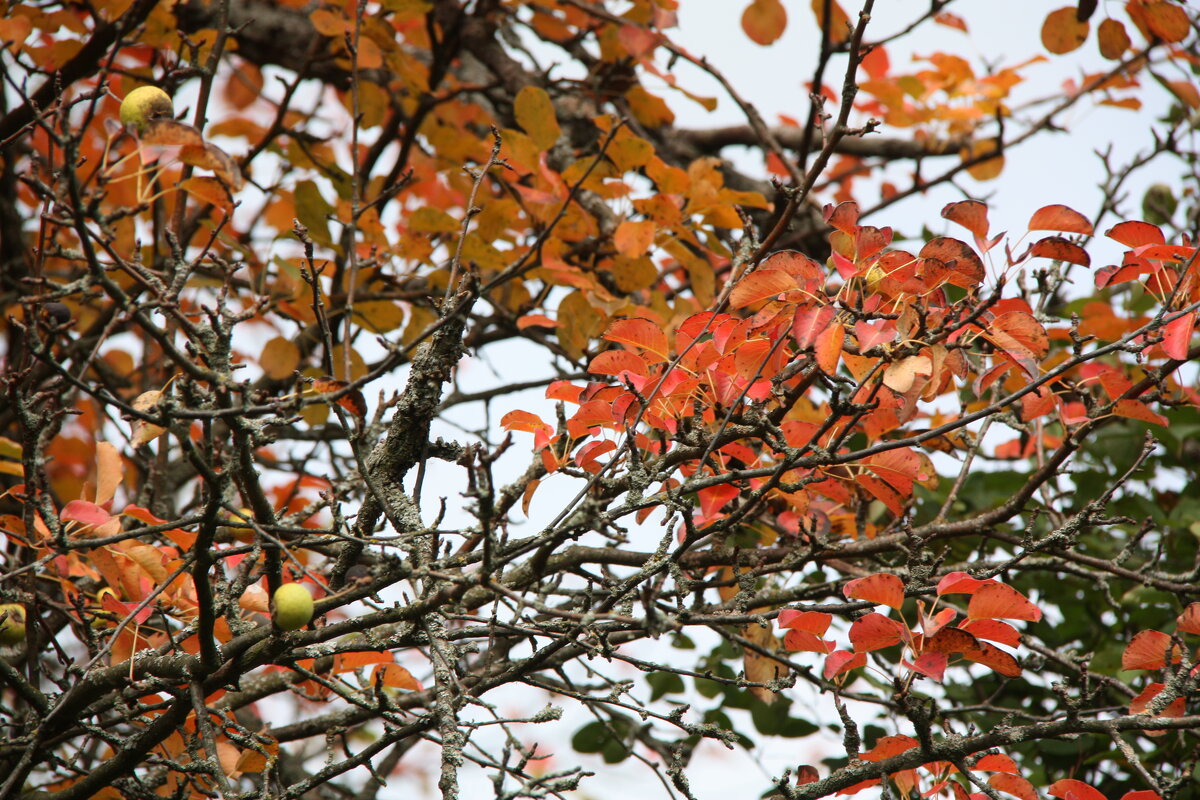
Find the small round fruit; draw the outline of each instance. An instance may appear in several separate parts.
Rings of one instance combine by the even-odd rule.
[[[119,114],[121,123],[126,126],[133,126],[139,133],[144,132],[151,120],[161,118],[171,118],[175,115],[171,98],[160,88],[152,86],[141,86],[129,92],[122,101]]]
[[[0,608],[0,645],[12,646],[24,641],[26,635],[25,616],[25,610],[23,606],[18,604],[2,604]]]
[[[291,631],[298,630],[304,627],[311,621],[314,611],[314,602],[311,594],[305,587],[297,583],[288,583],[281,586],[273,593],[273,620],[276,626],[285,631]]]

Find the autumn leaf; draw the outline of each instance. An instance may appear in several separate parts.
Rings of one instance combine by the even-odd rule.
[[[1078,19],[1075,7],[1064,7],[1051,12],[1045,19],[1041,32],[1041,40],[1046,49],[1052,53],[1060,55],[1076,49],[1084,43],[1090,29],[1089,23]]]
[[[760,45],[765,46],[770,45],[782,35],[787,23],[787,15],[781,0],[753,0],[742,13],[741,24],[744,31],[751,40]]]

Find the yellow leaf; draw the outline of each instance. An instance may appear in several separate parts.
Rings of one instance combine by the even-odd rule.
[[[526,86],[518,92],[514,105],[516,119],[521,128],[528,134],[541,151],[547,150],[556,143],[561,133],[550,96],[543,89],[533,86]]]
[[[288,379],[299,365],[300,357],[299,349],[291,340],[284,337],[275,337],[265,344],[259,360],[264,372],[268,377],[274,380],[283,380]]]

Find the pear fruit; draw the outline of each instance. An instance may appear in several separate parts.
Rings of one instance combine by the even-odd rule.
[[[119,113],[121,123],[125,126],[132,126],[139,134],[145,132],[153,119],[173,119],[174,113],[172,99],[162,89],[152,86],[141,86],[129,92],[122,101]]]
[[[26,635],[25,610],[21,604],[2,604],[0,608],[0,645],[10,646],[18,644],[24,640]]]
[[[288,583],[282,585],[274,592],[272,601],[273,611],[272,617],[276,626],[285,631],[292,631],[302,629],[311,621],[314,611],[314,603],[312,595],[305,587],[297,583]]]

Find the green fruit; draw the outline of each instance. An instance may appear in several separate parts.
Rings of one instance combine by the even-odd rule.
[[[0,644],[9,646],[18,644],[24,640],[26,635],[25,616],[25,610],[23,606],[18,604],[2,604],[0,608]]]
[[[1171,187],[1162,183],[1156,183],[1149,187],[1143,198],[1142,207],[1144,220],[1155,225],[1169,225],[1179,203],[1174,196]]]
[[[298,630],[304,627],[311,621],[314,611],[314,602],[312,596],[305,587],[297,583],[290,583],[280,586],[273,594],[273,620],[276,626],[283,630],[288,631]]]
[[[121,104],[119,113],[121,122],[124,126],[132,126],[140,133],[144,132],[152,120],[162,118],[173,118],[174,114],[172,100],[163,90],[153,86],[142,86],[133,90],[126,95]]]

